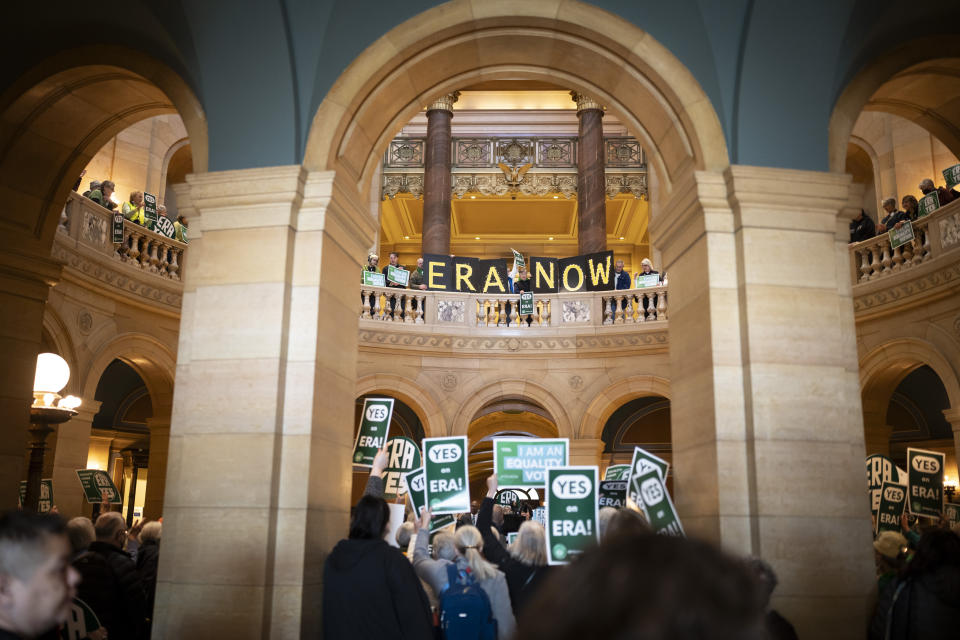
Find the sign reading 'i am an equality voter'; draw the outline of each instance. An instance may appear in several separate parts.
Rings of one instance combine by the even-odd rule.
[[[504,486],[524,488],[545,486],[547,468],[559,467],[568,465],[569,440],[565,438],[552,439],[510,438],[494,438],[494,464],[499,486]]]

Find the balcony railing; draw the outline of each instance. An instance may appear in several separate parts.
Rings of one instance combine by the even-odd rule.
[[[651,323],[666,323],[668,310],[667,286],[630,290],[535,295],[533,314],[519,314],[519,294],[507,295],[471,294],[361,286],[359,317],[361,323],[391,323],[472,328],[514,328],[521,331],[534,329],[599,327]]]
[[[70,192],[60,223],[61,230],[80,245],[123,263],[134,269],[174,281],[180,281],[183,276],[184,255],[186,244],[151,231],[124,219],[122,243],[114,244],[111,237],[113,212],[76,193]]]

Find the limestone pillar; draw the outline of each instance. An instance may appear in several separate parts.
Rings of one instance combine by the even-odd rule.
[[[944,416],[951,425],[953,433],[955,448],[955,452],[958,469],[960,469],[960,409],[954,408],[952,409],[948,409],[943,411]]]
[[[869,509],[863,498],[864,439],[846,234],[848,221],[841,213],[847,201],[848,175],[734,166],[723,173],[695,172],[676,180],[666,212],[652,221],[651,241],[661,248],[670,279],[671,380],[673,455],[678,510],[689,534],[714,539],[735,551],[758,554],[771,562],[781,579],[772,604],[796,625],[800,637],[862,637],[873,576]],[[816,563],[798,559],[816,557]]]
[[[156,520],[163,515],[164,494],[166,486],[166,473],[168,461],[171,416],[168,412],[166,415],[155,415],[147,420],[147,424],[150,434],[150,446],[147,464],[148,473],[143,515],[145,519]]]
[[[570,465],[594,466],[601,467],[601,461],[604,444],[601,439],[589,439],[587,438],[581,439],[570,440]]]
[[[427,107],[427,133],[425,141],[422,240],[422,253],[449,255],[451,223],[451,127],[453,105],[458,99],[459,91],[441,97]]]
[[[37,355],[40,349],[43,313],[50,287],[59,280],[62,266],[47,256],[43,257],[17,252],[4,247],[0,251],[0,414],[3,418],[0,428],[0,510],[17,508],[19,481],[26,478],[25,454],[28,442],[29,410],[31,402]]]
[[[579,255],[606,250],[606,195],[604,149],[602,121],[604,108],[592,98],[572,91],[571,96],[577,104],[577,114],[579,122],[579,134],[577,155],[578,169],[578,239]]]
[[[191,242],[183,304],[164,503],[164,552],[161,556],[154,627],[156,638],[197,637],[267,638],[296,637],[319,630],[323,561],[334,544],[347,535],[350,501],[357,332],[356,281],[343,275],[357,272],[375,231],[368,204],[348,181],[336,182],[331,172],[309,174],[298,166],[192,175],[180,207],[190,208]]]
[[[76,471],[86,468],[91,444],[91,429],[94,418],[99,411],[101,402],[85,398],[82,405],[78,408],[78,414],[69,421],[58,426],[55,441],[55,447],[52,452],[48,452],[48,456],[53,458],[52,476],[55,502],[61,515],[68,519],[78,516],[88,514],[89,510]]]

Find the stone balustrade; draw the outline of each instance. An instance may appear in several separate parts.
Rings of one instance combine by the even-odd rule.
[[[186,244],[151,231],[128,220],[123,223],[123,241],[118,245],[111,241],[113,217],[113,212],[76,193],[71,191],[61,217],[60,228],[81,244],[118,260],[136,269],[175,281],[181,280],[183,273],[183,260]]]
[[[535,295],[533,314],[519,314],[519,294],[505,295],[471,294],[365,286],[361,288],[359,319],[362,323],[396,323],[447,327],[516,329],[522,331],[542,329],[578,328],[665,322],[667,318],[667,286],[630,290]]]

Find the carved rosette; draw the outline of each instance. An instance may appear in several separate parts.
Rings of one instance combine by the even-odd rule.
[[[384,174],[383,179],[382,197],[392,199],[399,193],[408,193],[417,198],[422,197],[423,192],[424,178],[422,174]]]
[[[647,200],[647,187],[646,174],[615,174],[606,176],[606,194],[608,198],[613,198],[622,193],[627,193],[632,194],[634,198]]]

